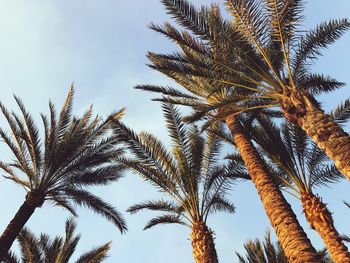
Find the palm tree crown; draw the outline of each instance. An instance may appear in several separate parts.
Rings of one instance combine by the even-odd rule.
[[[157,99],[189,106],[195,110],[192,120],[208,118],[212,121],[222,120],[246,111],[262,108],[279,107],[288,120],[299,125],[335,163],[338,169],[350,179],[350,155],[349,151],[350,137],[332,118],[324,113],[314,96],[332,91],[345,85],[329,76],[310,73],[310,65],[320,55],[322,50],[338,39],[350,26],[349,19],[331,20],[304,34],[300,29],[304,0],[250,0],[246,1],[234,0],[224,1],[233,19],[232,24],[223,18],[218,7],[214,5],[210,8],[204,6],[199,10],[184,0],[163,0],[162,2],[178,24],[187,30],[181,31],[167,22],[163,26],[151,25],[152,29],[164,35],[180,45],[181,51],[169,54],[149,53],[151,67],[167,75],[187,89],[191,94],[180,92],[173,88],[144,85],[137,88],[162,93],[164,97]]]
[[[161,200],[144,202],[130,207],[127,211],[134,213],[146,209],[165,212],[167,213],[148,222],[144,229],[150,228],[158,224],[167,223],[191,224],[199,220],[206,220],[210,213],[221,210],[234,213],[234,205],[224,197],[229,183],[238,176],[247,178],[248,174],[233,174],[227,167],[220,165],[218,156],[220,145],[218,138],[212,132],[204,140],[196,126],[192,126],[183,122],[177,109],[168,104],[162,104],[167,124],[168,131],[172,140],[172,152],[167,151],[161,142],[152,135],[145,132],[137,134],[119,122],[115,122],[115,132],[125,143],[134,156],[130,158],[118,158],[125,166],[139,174],[154,185],[161,191],[166,193],[171,197],[172,201]]]
[[[31,231],[25,228],[23,229],[17,239],[18,239],[21,252],[21,261],[14,252],[10,252],[4,262],[7,263],[60,263],[65,263],[72,262],[70,260],[75,251],[80,239],[80,235],[75,235],[76,224],[72,219],[66,220],[65,233],[65,237],[58,236],[52,239],[46,234],[41,234],[39,238],[34,235]],[[78,263],[99,263],[104,261],[110,248],[110,242],[90,250],[79,257],[75,262]]]
[[[167,151],[161,142],[153,136],[145,132],[137,134],[123,125],[119,121],[115,121],[115,133],[126,145],[132,154],[131,158],[119,158],[120,162],[133,171],[139,174],[147,181],[153,184],[162,192],[166,193],[171,199],[163,199],[155,201],[146,201],[132,206],[127,210],[131,213],[135,213],[145,209],[164,212],[164,214],[150,220],[143,229],[148,229],[159,224],[175,223],[189,226],[192,230],[191,238],[195,263],[218,263],[213,237],[213,233],[206,225],[208,215],[214,212],[221,211],[233,213],[235,209],[233,205],[225,196],[230,182],[239,177],[248,177],[247,173],[241,173],[240,169],[234,170],[219,164],[218,156],[220,145],[218,138],[212,133],[203,138],[196,126],[185,124],[182,120],[178,110],[171,105],[164,103],[163,108],[167,124],[168,131],[172,140],[172,152]]]
[[[339,38],[350,26],[348,19],[332,20],[328,23],[324,23],[304,34],[298,27],[302,20],[302,16],[304,1],[296,0],[251,0],[247,1],[233,0],[224,1],[227,9],[233,18],[232,22],[227,21],[221,14],[218,6],[196,8],[185,0],[162,0],[163,4],[178,24],[186,30],[181,31],[169,23],[162,25],[151,25],[152,29],[162,34],[179,45],[182,51],[168,54],[149,53],[150,66],[174,79],[191,92],[192,96],[167,87],[162,87],[143,85],[137,88],[163,93],[172,102],[191,106],[198,110],[197,118],[211,112],[221,118],[227,115],[258,108],[275,107],[282,105],[282,109],[290,113],[290,120],[297,109],[285,109],[289,104],[282,104],[286,100],[297,100],[298,92],[306,96],[314,103],[313,95],[343,87],[344,83],[339,82],[332,78],[319,74],[313,74],[309,72],[310,63],[316,59],[321,54],[321,50],[327,47]],[[217,109],[223,109],[218,114]]]
[[[123,218],[113,207],[88,191],[86,187],[94,185],[105,185],[118,180],[121,176],[123,169],[120,165],[111,161],[122,153],[122,149],[118,148],[115,137],[108,135],[110,127],[108,122],[102,121],[100,117],[93,117],[92,107],[81,117],[72,117],[72,103],[74,91],[72,87],[69,93],[58,116],[57,116],[54,104],[50,102],[50,117],[41,114],[44,130],[44,140],[40,139],[39,131],[32,118],[19,98],[15,97],[21,111],[22,117],[13,112],[9,112],[4,105],[0,104],[1,110],[9,125],[9,132],[0,128],[0,134],[4,142],[10,149],[15,159],[11,163],[0,162],[0,168],[7,174],[6,178],[24,187],[30,196],[41,205],[46,201],[68,209],[73,215],[77,215],[73,204],[84,206],[104,216],[111,221],[123,232],[126,228]]]
[[[103,216],[117,226],[122,233],[126,231],[126,224],[122,216],[114,207],[90,192],[88,187],[96,185],[106,185],[118,180],[123,172],[123,167],[112,160],[124,152],[118,145],[117,137],[111,135],[110,122],[104,121],[98,116],[94,117],[91,106],[81,117],[72,117],[73,88],[71,88],[58,116],[54,104],[50,102],[50,116],[41,115],[44,131],[44,139],[40,139],[40,133],[32,117],[27,111],[19,98],[15,97],[17,103],[20,109],[21,115],[8,111],[4,105],[0,103],[0,108],[8,124],[9,130],[8,132],[0,128],[0,136],[11,151],[15,160],[11,162],[0,162],[0,169],[6,173],[6,178],[22,186],[28,192],[25,201],[0,238],[0,258],[6,253],[21,230],[36,208],[41,207],[45,202],[49,202],[56,206],[60,206],[66,209],[76,216],[75,205],[86,207]],[[120,118],[122,111],[114,113],[114,118]]]

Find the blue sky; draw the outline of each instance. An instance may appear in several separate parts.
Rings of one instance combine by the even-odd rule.
[[[171,51],[174,47],[167,40],[146,28],[150,22],[161,22],[169,19],[158,0],[115,1],[111,0],[41,1],[0,0],[0,100],[10,108],[14,108],[13,93],[21,97],[29,110],[39,121],[39,113],[48,111],[47,104],[49,97],[60,107],[71,82],[75,83],[76,91],[74,108],[76,113],[81,113],[92,103],[96,112],[104,116],[116,109],[126,106],[127,110],[124,121],[138,131],[145,130],[154,134],[169,144],[159,104],[150,101],[151,95],[133,90],[133,86],[144,83],[157,84],[174,84],[169,80],[147,67],[146,51]],[[146,231],[141,231],[147,219],[151,218],[151,213],[144,213],[131,216],[124,212],[128,206],[136,202],[159,196],[154,188],[144,182],[136,176],[128,174],[124,179],[106,188],[100,188],[95,191],[117,207],[125,215],[130,231],[122,236],[112,224],[84,209],[79,210],[78,231],[83,235],[76,254],[112,239],[113,243],[108,262],[192,262],[189,230],[182,226],[170,225],[162,226]],[[242,251],[243,243],[250,238],[263,237],[269,224],[253,186],[249,182],[233,186],[231,197],[237,208],[236,214],[223,214],[213,215],[209,220],[209,225],[215,231],[217,249],[221,262],[238,262],[233,251]],[[348,46],[350,42],[349,32],[343,38],[331,47],[313,67],[315,72],[327,73],[341,81],[350,83],[348,64],[350,53]],[[350,17],[350,4],[349,0],[325,1],[310,0],[306,6],[305,21],[306,28],[312,27],[318,23],[333,18]],[[318,192],[334,214],[335,223],[341,233],[350,233],[346,226],[350,216],[350,211],[342,204],[342,200],[350,200],[348,193],[349,182],[343,182]],[[62,209],[45,205],[35,213],[27,225],[36,233],[45,232],[52,235],[63,233],[65,218],[70,215]],[[25,196],[23,189],[0,178],[0,232],[4,229],[23,201]],[[323,247],[322,242],[306,223],[301,212],[300,204],[291,197],[287,196],[309,237],[318,248]],[[320,98],[327,110],[331,109],[341,101],[349,96],[348,86],[344,89]],[[10,158],[6,148],[0,144],[0,160],[6,160]],[[209,4],[211,1],[191,1],[196,4]],[[5,124],[1,118],[0,125]]]

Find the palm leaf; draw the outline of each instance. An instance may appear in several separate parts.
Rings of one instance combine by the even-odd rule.
[[[145,225],[144,230],[150,229],[151,228],[157,225],[162,224],[176,224],[187,225],[182,221],[180,220],[179,216],[173,215],[162,215],[164,216],[159,216],[152,219]]]

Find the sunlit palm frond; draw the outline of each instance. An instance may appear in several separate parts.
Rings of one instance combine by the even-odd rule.
[[[175,20],[178,23],[182,26],[196,33],[197,35],[205,37],[208,35],[208,27],[207,23],[205,19],[203,19],[202,15],[199,10],[187,1],[185,0],[162,0],[163,5],[165,6],[168,12]]]
[[[321,55],[321,50],[326,48],[340,38],[350,27],[350,23],[348,19],[341,19],[337,20],[330,20],[329,22],[323,23],[319,25],[314,29],[310,31],[304,36],[300,39],[293,61],[293,67],[295,74],[299,74],[310,62],[316,58]]]
[[[335,79],[328,76],[325,76],[321,74],[308,74],[310,75],[305,75],[301,80],[299,84],[299,88],[304,90],[308,92],[313,95],[317,95],[323,93],[327,93],[343,87],[345,86],[345,83],[340,82]]]

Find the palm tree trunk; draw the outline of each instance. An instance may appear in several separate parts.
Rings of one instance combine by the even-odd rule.
[[[252,181],[254,184],[260,197],[267,215],[272,225],[290,263],[304,262],[313,263],[320,262],[320,260],[315,249],[312,245],[306,234],[300,225],[291,207],[284,197],[275,181],[270,176],[265,163],[250,140],[243,131],[241,124],[233,114],[225,119],[225,121],[229,128],[233,137],[235,143],[245,164]]]
[[[308,96],[303,95],[295,96],[292,97],[299,97],[294,101],[291,99],[283,99],[282,108],[287,119],[292,122],[298,124],[326,154],[331,159],[334,161],[335,165],[340,172],[350,180],[350,137],[333,119],[317,106],[313,98],[309,98]]]
[[[214,242],[213,235],[212,231],[206,226],[205,222],[200,220],[193,223],[192,228],[192,232],[191,236],[193,251],[193,256],[196,263],[218,263],[218,260]]]
[[[323,240],[331,256],[335,262],[350,262],[350,254],[347,248],[342,241],[342,239],[337,231],[334,226],[332,216],[326,206],[318,196],[316,196],[312,193],[303,193],[301,197],[302,198],[303,210],[305,214],[307,220],[312,228],[318,232]]]
[[[36,208],[41,206],[44,201],[44,195],[40,193],[32,191],[28,193],[24,202],[21,206],[18,211],[8,225],[3,233],[0,238],[0,260],[4,258],[7,254],[14,241],[26,223],[34,212]]]

